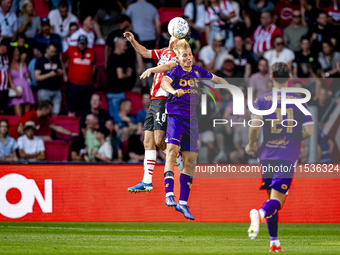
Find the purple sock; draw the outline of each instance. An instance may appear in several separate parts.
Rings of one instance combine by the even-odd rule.
[[[173,194],[174,188],[174,181],[173,177],[167,177],[164,179],[165,191],[166,194],[172,192]]]
[[[264,203],[261,209],[264,211],[265,211],[265,217],[271,216],[272,215],[276,212],[281,208],[281,205],[279,201],[275,199],[271,199]]]
[[[180,178],[180,196],[179,200],[187,202],[189,197],[190,192],[192,184],[192,182],[193,178],[191,176],[181,173]]]
[[[275,214],[268,218],[266,218],[267,222],[268,231],[270,236],[270,240],[273,241],[278,240],[278,212],[275,213]]]

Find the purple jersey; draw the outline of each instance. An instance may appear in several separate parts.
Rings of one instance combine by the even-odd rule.
[[[281,160],[288,161],[293,163],[299,159],[302,137],[302,127],[304,126],[313,124],[312,116],[304,115],[299,108],[292,104],[287,105],[286,113],[285,117],[281,115],[281,92],[278,90],[278,103],[276,111],[270,115],[262,116],[264,121],[263,132],[264,138],[263,143],[259,151],[259,157],[260,161],[267,160]],[[267,110],[271,108],[273,102],[272,99],[272,92],[271,92],[256,99],[254,107],[259,110]],[[300,99],[300,97],[292,93],[287,93],[287,98],[293,98]],[[284,126],[291,126],[289,127],[285,127],[281,124],[283,120]],[[302,105],[307,108],[306,104]],[[275,118],[275,122],[271,120]]]
[[[180,89],[184,89],[185,94],[180,97],[175,96],[171,94],[169,96],[166,105],[166,109],[168,114],[176,114],[184,116],[196,116],[196,107],[199,102],[199,81],[203,79],[211,80],[213,78],[213,74],[198,66],[193,65],[190,71],[183,70],[181,66],[177,65],[176,67],[169,71],[166,76],[173,80],[172,81],[171,85],[175,90]]]

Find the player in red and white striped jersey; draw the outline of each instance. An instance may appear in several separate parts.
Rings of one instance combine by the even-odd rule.
[[[124,35],[140,55],[145,58],[158,59],[157,72],[154,77],[151,92],[151,96],[152,96],[150,105],[144,124],[144,130],[145,134],[144,143],[145,148],[144,171],[143,181],[135,186],[127,189],[130,192],[149,192],[153,189],[152,178],[153,171],[156,160],[156,145],[166,153],[165,134],[167,126],[166,118],[165,105],[168,95],[160,86],[163,75],[178,64],[175,52],[173,50],[174,44],[178,39],[174,37],[171,37],[169,47],[158,50],[149,50],[147,49],[136,41],[132,33],[126,31]],[[183,168],[183,160],[181,154],[179,154],[176,163],[181,171]],[[148,76],[153,72],[153,68],[149,68],[142,76],[144,77]]]
[[[4,114],[4,110],[7,108],[8,104],[8,72],[9,60],[7,54],[7,47],[4,45],[0,45],[0,114]]]
[[[253,52],[258,55],[260,55],[266,51],[272,48],[272,44],[273,38],[277,35],[282,35],[282,33],[280,29],[274,24],[273,23],[273,18],[271,13],[269,12],[262,12],[261,15],[261,23],[254,32],[250,39],[253,43]]]

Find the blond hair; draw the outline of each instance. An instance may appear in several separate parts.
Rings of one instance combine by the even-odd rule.
[[[174,50],[177,56],[179,56],[181,52],[182,51],[187,49],[191,47],[190,46],[186,40],[185,39],[181,39],[181,40],[176,41],[174,46]]]
[[[24,2],[22,6],[21,11],[19,14],[19,16],[27,15],[27,13],[26,8],[28,4],[32,4],[33,8],[33,16],[35,16],[34,5],[34,4],[31,0],[28,0],[24,1]]]

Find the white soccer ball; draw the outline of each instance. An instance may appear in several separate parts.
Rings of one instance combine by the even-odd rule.
[[[186,36],[189,31],[189,27],[188,23],[184,19],[180,17],[176,17],[171,20],[168,25],[168,30],[169,34],[179,39],[180,39]]]

